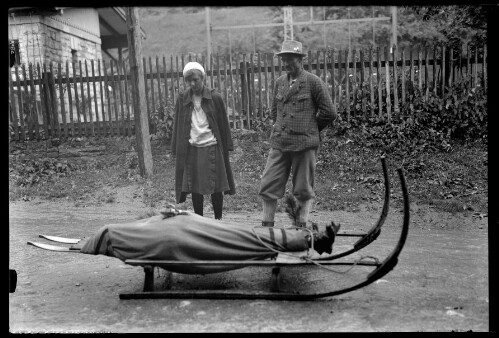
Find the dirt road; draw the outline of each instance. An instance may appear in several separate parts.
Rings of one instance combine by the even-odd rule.
[[[119,300],[118,293],[142,290],[143,269],[125,265],[119,260],[107,257],[45,251],[26,245],[27,240],[43,241],[37,235],[46,234],[77,238],[90,235],[104,224],[134,219],[144,212],[144,206],[131,200],[120,199],[115,203],[98,206],[76,207],[73,203],[37,201],[9,203],[10,229],[9,267],[18,271],[17,291],[9,295],[9,328],[11,332],[324,332],[435,331],[489,331],[487,218],[478,218],[470,215],[438,213],[426,208],[411,207],[411,226],[407,243],[394,270],[377,282],[357,291],[334,297],[304,302],[253,300]],[[270,269],[254,267],[229,272],[203,276],[189,276],[174,274],[173,289],[195,288],[242,289],[269,290]],[[355,269],[346,274],[334,273],[315,268],[288,268],[283,272],[286,289],[329,290],[339,283],[352,283],[365,275],[364,271]],[[332,218],[342,224],[342,230],[364,230],[377,220],[381,206],[363,206],[359,212],[313,212],[310,217],[322,224]],[[402,218],[400,210],[392,208],[379,239],[359,253],[384,258],[396,243]],[[224,221],[256,225],[259,220],[258,212],[224,214]],[[165,276],[162,272],[155,282],[160,285]],[[278,222],[286,222],[285,215],[279,215]],[[338,241],[335,250],[348,243]]]

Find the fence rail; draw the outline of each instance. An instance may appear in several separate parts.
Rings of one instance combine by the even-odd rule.
[[[104,60],[76,62],[18,65],[9,70],[9,130],[12,141],[37,140],[51,138],[89,136],[129,136],[134,134],[134,113],[131,98],[131,77],[128,63],[112,61],[107,64]],[[348,120],[354,114],[365,114],[385,116],[390,120],[392,115],[398,113],[414,90],[419,90],[427,98],[430,92],[443,96],[453,83],[465,77],[469,78],[472,86],[487,86],[487,51],[485,46],[471,48],[466,45],[464,49],[446,51],[444,47],[417,49],[390,50],[386,47],[366,50],[344,50],[310,51],[304,61],[304,69],[320,77],[327,85],[334,103]],[[281,60],[272,53],[246,53],[235,55],[212,55],[208,63],[205,55],[170,56],[169,60],[165,57],[143,58],[146,101],[149,118],[164,118],[168,112],[166,108],[174,105],[178,92],[184,89],[182,70],[186,62],[198,61],[207,69],[206,84],[219,90],[225,103],[232,128],[249,128],[257,121],[267,118],[273,95],[275,79],[285,73]]]

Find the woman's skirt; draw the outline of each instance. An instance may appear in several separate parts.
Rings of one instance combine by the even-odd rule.
[[[228,182],[224,159],[220,148],[218,144],[205,147],[195,147],[189,145],[183,177],[182,186],[182,191],[186,193],[196,193],[206,195],[230,190]]]

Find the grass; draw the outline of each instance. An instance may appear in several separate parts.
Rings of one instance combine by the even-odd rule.
[[[14,166],[21,161],[12,158],[9,164],[12,170],[9,176],[9,200],[29,200],[36,197],[49,200],[65,199],[79,203],[115,203],[117,199],[116,188],[134,185],[142,192],[135,197],[141,198],[147,207],[160,208],[175,201],[174,182],[174,160],[168,154],[165,144],[153,143],[154,174],[148,179],[140,178],[135,152],[122,153],[113,157],[105,156],[79,165],[77,169],[65,175],[43,176],[39,182],[32,185],[20,186],[16,184]],[[401,167],[405,169],[411,203],[431,206],[436,210],[456,213],[487,212],[488,202],[487,148],[484,144],[476,143],[469,145],[456,144],[451,152],[425,153],[410,162],[418,164],[409,167],[405,159],[387,158],[391,183],[391,203],[394,207],[401,206],[402,198],[396,168]],[[383,176],[378,151],[361,147],[345,138],[328,135],[324,139],[319,155],[317,165],[315,210],[338,210],[357,211],[360,205],[372,203],[380,205],[384,194]],[[224,209],[228,211],[253,211],[261,209],[261,200],[257,194],[268,151],[266,136],[237,131],[233,133],[236,146],[230,156],[237,192],[234,196],[225,195]],[[180,208],[191,208],[191,202],[189,197]],[[291,184],[288,180],[287,192],[291,191]]]

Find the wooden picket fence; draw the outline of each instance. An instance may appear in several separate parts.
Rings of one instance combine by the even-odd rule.
[[[22,65],[9,70],[9,123],[9,130],[12,141],[38,140],[52,138],[107,136],[129,136],[134,134],[134,115],[131,91],[131,80],[128,63],[111,61],[108,66],[104,60],[52,64]],[[427,98],[430,92],[443,96],[449,86],[465,77],[469,78],[472,86],[487,86],[487,51],[485,46],[471,48],[466,46],[457,51],[451,51],[452,58],[447,63],[445,47],[401,50],[385,48],[353,50],[351,54],[346,50],[309,51],[304,61],[304,69],[317,75],[327,84],[331,96],[339,111],[349,119],[352,114],[367,114],[385,116],[390,120],[392,114],[397,114],[412,90],[419,89]],[[272,53],[251,53],[235,55],[212,55],[208,63],[205,55],[170,56],[169,60],[165,57],[143,58],[144,76],[146,91],[147,113],[150,119],[156,114],[164,118],[175,104],[176,96],[184,87],[182,71],[186,62],[196,61],[202,64],[208,72],[204,83],[219,90],[225,102],[231,127],[247,129],[254,123],[268,118],[274,87],[275,79],[285,73],[281,60]],[[446,64],[450,66],[451,72],[445,72]]]

